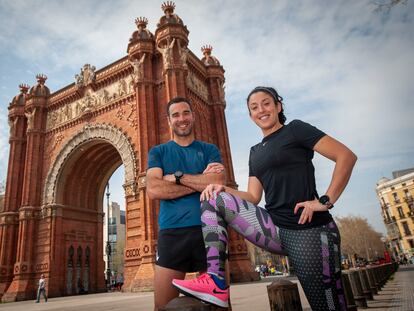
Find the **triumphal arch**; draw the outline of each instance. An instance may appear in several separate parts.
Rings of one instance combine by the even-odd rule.
[[[31,87],[25,84],[20,84],[20,92],[9,104],[10,150],[4,208],[0,213],[0,295],[5,302],[33,298],[40,275],[45,273],[49,296],[75,295],[81,285],[88,293],[105,291],[103,252],[103,199],[105,186],[113,172],[122,164],[125,170],[126,233],[125,250],[125,291],[148,290],[152,288],[156,246],[158,201],[148,200],[145,177],[148,151],[151,146],[170,140],[171,136],[166,117],[166,102],[176,96],[188,97],[193,103],[197,121],[195,128],[196,138],[216,144],[220,149],[227,171],[228,185],[235,186],[225,115],[224,70],[208,45],[201,48],[204,56],[200,59],[188,49],[188,29],[179,16],[174,13],[175,4],[167,1],[162,6],[163,13],[154,34],[147,29],[147,18],[136,18],[137,30],[133,32],[127,47],[127,55],[99,70],[87,63],[75,77],[75,82],[53,93],[46,86],[47,77],[41,74],[37,75],[37,83]],[[247,280],[254,277],[244,241],[232,232],[230,247],[230,266],[233,280]]]

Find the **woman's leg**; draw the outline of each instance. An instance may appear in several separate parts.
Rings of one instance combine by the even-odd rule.
[[[346,310],[346,305],[341,278],[340,245],[340,235],[334,220],[327,225],[315,228],[300,230],[280,229],[279,234],[284,247],[288,253],[289,261],[294,268],[299,280],[313,311],[324,310]]]
[[[254,244],[273,253],[280,254],[286,254],[282,249],[278,234],[278,230],[272,221],[270,216],[266,210],[228,193],[220,192],[216,198],[202,203],[201,210],[201,215],[202,227],[207,256],[207,272],[224,279],[225,274],[225,268],[226,252],[228,240],[227,225],[229,225],[238,233]]]

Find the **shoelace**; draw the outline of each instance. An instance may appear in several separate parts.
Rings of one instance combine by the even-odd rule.
[[[209,280],[206,281],[208,282],[203,281],[207,278],[208,279],[209,277],[210,276],[206,273],[203,274],[198,278],[194,280],[199,283],[203,282],[201,283],[207,283],[208,285],[209,281]]]

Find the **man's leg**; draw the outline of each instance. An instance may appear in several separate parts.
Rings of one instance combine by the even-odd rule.
[[[162,307],[163,307],[170,301],[175,298],[179,296],[179,292],[172,286],[172,279],[184,279],[185,273],[180,271],[174,270],[156,265],[155,267],[154,288],[154,309],[157,310]]]
[[[36,303],[39,303],[40,299],[40,288],[38,288],[37,295]]]
[[[47,301],[46,289],[43,289],[42,292],[43,296],[45,300],[46,303]]]

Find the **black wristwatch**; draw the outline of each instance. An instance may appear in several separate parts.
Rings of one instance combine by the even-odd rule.
[[[178,185],[182,184],[181,183],[180,180],[183,176],[184,175],[182,171],[176,171],[174,174],[177,186]]]
[[[324,205],[329,209],[333,208],[334,206],[330,201],[330,200],[329,196],[325,195],[324,195],[319,198],[319,202]]]

